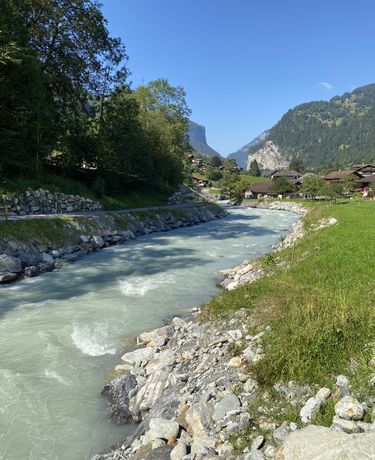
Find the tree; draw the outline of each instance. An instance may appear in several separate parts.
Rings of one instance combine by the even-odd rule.
[[[294,156],[293,156],[289,164],[289,170],[294,171],[301,173],[304,171],[304,164],[302,159],[298,157]]]
[[[220,170],[216,169],[211,166],[208,166],[205,172],[207,179],[211,180],[212,181],[216,181],[220,180],[223,176],[222,172]]]
[[[210,160],[211,165],[215,168],[220,168],[218,167],[222,166],[222,161],[220,157],[216,155],[214,155]]]
[[[237,160],[230,158],[232,159],[226,159],[224,162],[224,171],[234,173],[238,173],[238,167],[236,161]]]
[[[285,177],[279,177],[272,183],[271,187],[271,191],[275,193],[281,194],[288,193],[295,191],[295,187],[294,184],[290,183]]]
[[[315,199],[316,196],[318,192],[324,185],[324,181],[320,178],[316,176],[310,176],[305,178],[300,190],[301,190],[301,192],[306,194],[310,196],[311,199]]]
[[[251,161],[249,170],[249,174],[252,176],[258,177],[262,174],[261,173],[258,163],[256,159],[255,159]]]

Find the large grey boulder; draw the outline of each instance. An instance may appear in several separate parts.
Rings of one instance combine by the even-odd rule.
[[[341,459],[350,460],[369,460],[375,458],[375,433],[349,434],[333,431],[328,428],[320,426],[309,425],[308,427],[290,434],[286,440],[283,446],[276,454],[276,460],[337,460]]]
[[[212,418],[217,422],[225,418],[226,414],[229,412],[240,408],[241,404],[237,396],[230,392],[226,393],[222,398],[215,406],[213,416]]]
[[[1,254],[0,257],[0,274],[11,273],[20,273],[22,270],[22,265],[20,260],[16,257],[10,256],[6,254]]]
[[[131,373],[114,379],[108,384],[104,388],[102,392],[103,395],[108,397],[110,401],[110,411],[112,419],[115,423],[120,424],[128,423],[132,421],[132,415],[129,409],[129,394],[137,385],[137,380]]]

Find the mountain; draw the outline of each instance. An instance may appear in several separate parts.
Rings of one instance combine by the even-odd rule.
[[[276,145],[271,141],[267,139],[262,143],[262,147],[258,148],[254,153],[248,155],[247,164],[247,169],[250,169],[250,165],[251,161],[256,160],[258,164],[261,169],[266,170],[287,169],[289,165],[290,159],[284,156],[281,152],[277,145]]]
[[[351,166],[353,163],[374,162],[375,158],[375,83],[355,89],[350,93],[346,93],[341,96],[336,96],[328,101],[318,101],[302,104],[288,111],[277,124],[270,129],[268,137],[260,145],[250,148],[250,160],[260,154],[264,156],[269,151],[277,154],[286,159],[290,159],[294,156],[301,158],[306,167],[319,169],[325,166],[339,167],[343,168]]]
[[[206,131],[205,127],[194,122],[189,119],[189,129],[188,134],[189,138],[189,142],[192,148],[197,152],[204,156],[212,157],[216,155],[220,157],[222,156],[207,144],[206,137]]]
[[[257,137],[247,144],[245,145],[235,152],[228,155],[227,159],[235,159],[237,163],[237,165],[245,169],[246,169],[247,165],[247,159],[249,151],[250,148],[258,145],[262,143],[267,137],[269,133],[268,129],[262,133]]]

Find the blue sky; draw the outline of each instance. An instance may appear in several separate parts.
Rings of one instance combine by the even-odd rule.
[[[223,155],[233,152],[279,120],[287,110],[303,102],[326,99],[365,84],[375,82],[375,2],[370,0],[151,0],[102,0],[104,14],[111,34],[122,38],[127,50],[133,87],[160,77],[167,78],[171,84],[184,86],[188,104],[192,110],[192,119],[206,127],[208,143]]]

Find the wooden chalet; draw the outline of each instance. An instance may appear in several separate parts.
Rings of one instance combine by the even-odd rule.
[[[359,172],[364,175],[368,175],[375,174],[375,164],[367,164],[364,163],[360,164],[354,164],[352,169],[358,172]]]
[[[327,175],[322,178],[327,184],[335,182],[338,182],[348,177],[352,176],[359,181],[359,180],[363,178],[363,174],[355,170],[351,170],[347,171],[333,171]]]

